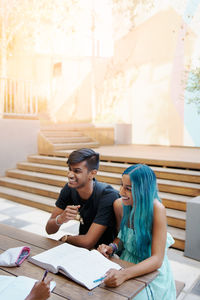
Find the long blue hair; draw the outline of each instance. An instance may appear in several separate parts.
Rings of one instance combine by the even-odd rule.
[[[129,175],[131,183],[132,188],[133,206],[127,206],[123,205],[123,216],[121,224],[121,230],[123,235],[124,230],[124,226],[128,226],[135,231],[136,241],[136,246],[134,243],[133,247],[137,249],[136,250],[138,258],[141,261],[151,256],[152,229],[153,219],[153,203],[155,198],[161,201],[158,195],[157,183],[155,174],[151,168],[146,165],[142,164],[137,164],[127,168],[122,175],[126,174]]]

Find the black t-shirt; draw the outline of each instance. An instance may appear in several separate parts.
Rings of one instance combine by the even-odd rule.
[[[111,186],[107,184],[98,182],[97,180],[94,180],[94,186],[92,194],[88,200],[82,200],[79,195],[75,188],[70,188],[67,183],[61,191],[57,201],[56,202],[56,206],[63,210],[69,205],[79,205],[81,206],[79,210],[81,218],[83,219],[83,224],[80,223],[79,234],[86,234],[90,227],[92,223],[103,225],[108,227],[98,242],[96,247],[102,243],[107,244],[113,241],[116,236],[117,232],[116,227],[116,222],[113,207],[113,203],[116,199],[120,197],[119,193]]]

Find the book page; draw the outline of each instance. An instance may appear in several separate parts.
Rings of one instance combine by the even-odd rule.
[[[90,251],[86,249],[78,247],[65,243],[60,245],[43,252],[32,257],[29,257],[28,260],[29,261],[50,271],[54,273],[58,273],[58,267],[63,265],[63,264],[67,259],[67,264],[71,265],[70,264],[70,262],[73,261],[76,256],[83,255],[82,253],[86,253]]]
[[[0,276],[0,300],[11,300],[9,299],[17,300],[24,300],[30,292],[32,288],[37,280],[29,277],[21,276],[16,277],[12,276]],[[50,283],[50,287],[51,291],[52,291],[56,284],[54,281]]]
[[[55,268],[56,267],[66,274],[69,277],[81,284],[85,286],[89,289],[91,289],[99,285],[101,282],[94,283],[93,281],[105,275],[105,274],[110,268],[121,269],[121,268],[118,264],[114,263],[106,258],[96,250],[90,251],[84,248],[78,247],[65,243],[35,256],[29,260],[38,265],[50,264],[52,261]]]
[[[113,268],[118,270],[121,269],[121,266],[104,257],[103,255],[96,250],[92,250],[87,252],[82,255],[82,253],[78,255],[72,260],[68,262],[68,260],[67,260],[62,264],[61,269],[66,271],[65,272],[69,274],[67,275],[76,281],[84,285],[89,289],[92,289],[102,283],[100,282],[102,281],[96,282],[92,282],[95,280],[105,276],[105,274],[109,269]]]
[[[8,289],[7,288],[11,283],[12,285],[12,282],[15,277],[11,276],[7,276],[1,275],[0,278],[0,296],[1,294],[4,289]]]

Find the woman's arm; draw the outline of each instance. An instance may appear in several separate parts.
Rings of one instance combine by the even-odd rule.
[[[114,211],[115,215],[117,230],[118,233],[120,229],[120,224],[122,219],[123,213],[122,198],[119,198],[115,200],[113,206]]]
[[[157,270],[162,264],[164,257],[167,231],[166,226],[166,216],[165,207],[156,199],[154,202],[154,215],[153,222],[152,239],[151,256],[143,261],[131,267],[123,269],[119,271],[114,270],[110,270],[107,274],[107,276],[104,282],[106,285],[114,287],[119,285],[125,281],[129,279]]]

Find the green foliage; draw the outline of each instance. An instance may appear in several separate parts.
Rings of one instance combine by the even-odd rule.
[[[140,14],[144,14],[149,12],[154,6],[154,0],[112,0],[112,8],[113,20],[114,34],[114,38],[115,40],[124,35],[128,33],[135,25],[135,20],[137,15]]]
[[[80,13],[79,1],[75,0],[69,0],[65,1],[61,0],[5,0],[1,1],[0,10],[0,21],[4,26],[1,31],[0,39],[4,38],[3,44],[6,48],[10,47],[11,48],[17,36],[21,36],[23,43],[22,48],[31,47],[34,43],[36,38],[41,31],[46,29],[45,25],[52,29],[60,30],[64,32],[69,34],[75,32],[79,23],[77,22],[79,17]],[[5,30],[3,35],[2,30]],[[52,36],[53,39],[53,33]]]
[[[200,67],[196,67],[196,68],[190,71],[189,74],[187,83],[186,88],[187,93],[188,91],[188,103],[192,103],[196,105],[198,114],[200,114]]]

